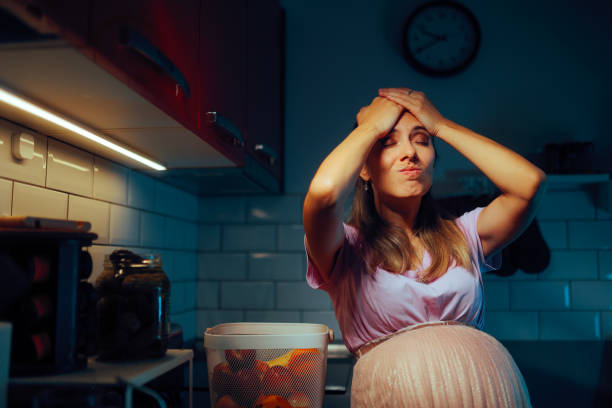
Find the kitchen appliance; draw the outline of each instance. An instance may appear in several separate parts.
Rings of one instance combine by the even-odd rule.
[[[329,342],[333,341],[333,332],[326,325],[305,323],[225,323],[207,329],[204,335],[204,341],[210,388],[211,406],[219,406],[292,407],[322,407],[324,397],[327,362],[327,347]]]
[[[91,245],[92,241],[97,238],[96,234],[72,229],[13,227],[0,227],[0,320],[8,320],[13,324],[10,371],[12,376],[34,375],[64,373],[86,367],[87,345],[93,341],[94,334],[88,331],[88,320],[92,314],[90,299],[84,287],[89,285],[86,281],[92,270],[91,255],[82,249]]]

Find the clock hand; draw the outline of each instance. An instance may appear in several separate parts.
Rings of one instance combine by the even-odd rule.
[[[428,48],[434,45],[440,41],[442,40],[440,39],[439,38],[432,41],[421,47],[416,49],[415,53],[419,53]]]
[[[437,39],[446,40],[446,34],[442,35],[435,34],[427,31],[422,27],[420,27],[421,32],[429,36],[431,36]]]

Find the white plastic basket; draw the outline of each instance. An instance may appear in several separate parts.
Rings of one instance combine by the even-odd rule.
[[[283,408],[322,408],[325,384],[328,343],[333,340],[333,331],[325,325],[305,323],[248,323],[225,323],[206,329],[204,336],[212,407],[217,408],[225,407],[258,408],[276,407]]]

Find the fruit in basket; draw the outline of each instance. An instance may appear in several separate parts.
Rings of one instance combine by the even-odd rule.
[[[231,386],[234,382],[234,375],[231,371],[228,362],[223,362],[216,365],[213,370],[212,383],[212,387],[213,391],[219,395],[224,395],[229,393]]]
[[[278,395],[266,395],[260,397],[255,404],[255,408],[292,408],[291,404],[284,398]]]
[[[235,400],[241,405],[250,407],[259,396],[261,391],[261,381],[257,372],[253,369],[239,369],[234,375],[235,382],[230,393]]]
[[[235,349],[237,350],[225,350],[225,356],[230,368],[233,372],[237,372],[240,369],[244,368],[248,369],[253,367],[255,360],[256,354],[256,350],[252,349],[245,349],[241,350]]]
[[[321,381],[323,374],[323,356],[318,349],[296,349],[292,354],[289,360],[287,367],[291,374],[293,379],[292,386],[296,390],[306,391],[314,381]]]
[[[261,381],[262,381],[265,374],[270,367],[267,363],[260,360],[255,360],[254,367],[255,372],[258,374],[260,382]]]
[[[291,394],[292,390],[293,377],[290,371],[285,367],[276,365],[269,368],[263,376],[262,383],[263,390],[266,395],[279,395],[286,398]]]
[[[293,350],[291,354],[288,363],[288,367],[297,362],[317,360],[320,361],[322,358],[322,354],[318,349],[314,348],[307,349],[297,349]]]
[[[290,358],[294,350],[292,350],[272,360],[267,361],[266,363],[271,367],[277,365],[286,367],[288,364]]]
[[[291,395],[288,399],[288,401],[292,408],[310,408],[310,401],[308,397],[304,392],[298,391],[291,394]]]
[[[318,349],[314,348],[310,348],[308,349],[295,349],[288,352],[272,360],[266,361],[267,364],[271,367],[277,365],[287,367],[289,363],[292,358],[294,359],[299,356],[303,354],[320,353]]]
[[[227,395],[224,395],[218,400],[215,406],[215,408],[240,408],[240,406],[233,400],[231,396]]]

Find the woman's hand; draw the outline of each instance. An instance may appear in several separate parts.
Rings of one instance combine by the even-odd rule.
[[[369,106],[362,107],[357,115],[357,122],[359,126],[369,126],[376,130],[378,137],[383,137],[390,132],[395,125],[404,110],[404,108],[391,100],[383,97],[375,97]]]
[[[438,136],[439,129],[446,120],[428,99],[423,92],[412,90],[408,88],[382,88],[378,90],[379,95],[396,103],[413,114],[426,128],[432,136]]]

